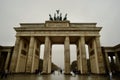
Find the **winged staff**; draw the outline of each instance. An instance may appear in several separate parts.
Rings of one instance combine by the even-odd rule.
[[[51,14],[49,14],[49,20],[54,21],[66,21],[67,19],[67,12],[64,17],[63,19],[62,17],[62,13],[60,13],[60,10],[56,10],[56,13],[54,13],[54,17],[53,18]]]

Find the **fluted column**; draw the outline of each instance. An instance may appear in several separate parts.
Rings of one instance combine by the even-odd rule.
[[[98,35],[96,38],[95,36],[94,42],[95,40],[94,45],[94,47],[96,60],[97,73],[100,74],[106,73],[105,72],[105,70],[103,61],[103,57],[101,49],[100,40]]]
[[[65,62],[65,74],[70,74],[70,42],[69,37],[65,37],[64,46],[64,56],[65,60],[64,58]]]
[[[34,58],[37,59],[33,62],[35,63],[34,67],[35,71],[36,69],[39,70],[39,66],[40,58],[40,52],[41,48],[40,50],[41,42],[40,44],[37,40],[37,55],[35,56],[38,56]]]
[[[52,62],[52,48],[51,43],[50,41],[49,47],[50,51],[49,52],[48,65],[48,73],[51,73],[52,64],[51,66]]]
[[[118,71],[120,71],[120,64],[118,54],[119,53],[115,52],[116,62],[117,67],[118,65]]]
[[[110,73],[111,71],[109,61],[108,57],[108,53],[106,51],[105,53],[105,57],[107,65],[107,68]]]
[[[18,56],[19,49],[20,43],[20,37],[16,37],[16,40],[14,49],[11,61],[10,68],[10,72],[15,72],[16,65]]]
[[[34,59],[33,60],[34,53],[35,55],[34,49],[35,51],[35,45],[34,47],[35,43],[35,39],[32,35],[30,38],[30,41],[29,46],[27,59],[26,68],[26,72],[28,73],[32,73],[32,63]]]
[[[42,74],[47,74],[51,72],[51,65],[50,54],[51,44],[50,40],[48,36],[45,37],[45,42],[44,55],[43,65],[43,69]]]
[[[79,52],[80,56],[80,66],[81,74],[86,74],[87,72],[87,64],[86,53],[85,44],[85,40],[84,36],[81,36],[79,40],[79,50],[80,54]]]
[[[9,69],[8,68],[9,60],[10,60],[10,56],[11,52],[9,51],[7,55],[6,61],[5,64],[5,70]]]
[[[80,49],[79,51],[80,46],[79,48],[80,45],[78,44],[80,44],[78,40],[77,46],[77,50],[76,48],[77,52],[77,70],[80,71],[80,51],[79,53]]]
[[[21,38],[20,43],[18,54],[16,65],[16,67],[15,72],[19,72],[19,66],[21,54],[21,52],[23,45],[23,40]]]
[[[40,47],[38,46],[39,44],[36,38],[34,41],[34,46],[33,44],[34,47],[32,57],[32,65],[31,72],[36,72],[34,71],[38,69],[37,65],[38,67],[39,61],[38,62],[39,59],[39,55],[36,54],[39,54],[38,48]]]

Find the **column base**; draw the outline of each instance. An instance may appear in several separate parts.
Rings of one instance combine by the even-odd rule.
[[[41,75],[48,75],[52,73],[42,72],[41,71]]]
[[[64,75],[73,75],[70,73],[64,73]]]

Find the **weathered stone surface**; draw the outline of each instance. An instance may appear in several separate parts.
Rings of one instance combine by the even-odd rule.
[[[11,64],[11,67],[12,71],[17,72],[21,72],[19,71],[32,73],[36,70],[37,70],[38,62],[37,58],[39,57],[39,52],[37,56],[36,54],[36,51],[38,48],[37,44],[39,44],[38,42],[42,43],[40,44],[45,44],[44,55],[43,69],[42,73],[45,74],[51,73],[51,60],[52,56],[51,49],[52,44],[64,44],[65,64],[65,74],[70,74],[70,47],[69,49],[70,44],[76,44],[77,46],[78,69],[79,70],[81,71],[81,74],[86,74],[88,73],[87,68],[86,50],[85,47],[86,43],[89,47],[90,58],[91,68],[91,72],[99,74],[100,73],[104,73],[103,60],[101,57],[98,56],[102,55],[99,38],[97,37],[101,36],[99,34],[100,29],[101,31],[101,27],[96,27],[96,23],[71,23],[68,21],[47,21],[44,23],[20,23],[21,27],[19,27],[13,28],[17,31],[16,36],[23,40],[23,44],[21,45],[24,45],[25,47],[24,41],[27,41],[27,46],[30,46],[26,49],[22,48],[22,46],[20,50],[20,48],[21,47],[17,46],[21,44],[19,41],[16,41],[15,50],[14,48],[14,53],[16,56],[20,56],[18,55],[17,51],[21,55],[22,50],[25,50],[27,55],[22,56],[24,57],[19,57],[20,59],[16,61],[20,63],[16,65],[19,66],[23,64],[26,69],[19,70],[17,66]],[[14,64],[14,56],[13,54],[12,61]],[[23,63],[25,60],[26,58],[26,65]],[[13,70],[14,67],[18,71]],[[92,64],[95,63],[94,65]],[[92,44],[92,48],[91,46]],[[17,54],[15,54],[16,52]],[[36,61],[37,63],[35,63]]]

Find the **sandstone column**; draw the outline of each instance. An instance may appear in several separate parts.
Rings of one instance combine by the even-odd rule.
[[[118,71],[120,71],[120,64],[118,54],[119,53],[115,52],[116,62],[116,63],[118,67]]]
[[[18,56],[19,49],[20,43],[20,37],[17,36],[16,39],[15,45],[12,57],[10,67],[10,72],[15,72],[16,65]]]
[[[39,65],[40,55],[40,46],[41,46],[40,42],[36,39],[36,47],[35,51],[34,62],[33,66],[34,70],[33,69],[34,72],[39,69]]]
[[[22,49],[23,45],[23,40],[21,38],[20,42],[19,51],[18,52],[18,56],[16,62],[17,60],[16,65],[16,67],[15,72],[19,72],[19,66],[21,54]]]
[[[98,62],[96,56],[96,49],[95,40],[93,39],[90,40],[92,41],[89,41],[88,45],[89,51],[90,63],[91,73],[97,73],[97,71],[98,69],[97,70],[98,66],[97,68],[98,64],[97,66]]]
[[[48,54],[48,61],[47,66],[48,64],[47,69],[47,73],[51,73],[51,50],[52,50],[50,38],[49,39],[48,49],[49,47],[48,51],[49,49]]]
[[[6,61],[5,64],[5,70],[8,69],[8,66],[10,58],[10,53],[11,55],[10,50],[7,55]]]
[[[96,62],[97,72],[95,73],[101,74],[105,73],[105,70],[103,61],[103,57],[101,49],[100,40],[98,35],[96,38],[95,36],[95,38],[94,42],[95,40],[94,44],[94,48],[95,52]]]
[[[85,44],[85,40],[84,36],[81,36],[79,40],[79,50],[80,54],[79,52],[80,56],[80,66],[81,74],[86,74],[87,72],[87,64],[86,53]]]
[[[94,50],[94,54],[95,60],[94,59],[95,65],[94,63],[95,67],[93,70],[94,70],[94,73],[98,73],[99,75],[99,69],[98,60],[98,56],[99,58],[97,51],[97,46],[96,45],[98,44],[95,43],[95,39],[93,39],[93,44],[94,48],[93,48]],[[91,64],[93,64],[92,62]]]
[[[28,73],[32,73],[32,67],[33,57],[35,53],[34,51],[35,47],[34,46],[35,42],[35,38],[32,36],[31,35],[30,40],[29,46],[27,59],[26,68],[26,72]]]
[[[48,36],[46,36],[45,39],[45,44],[44,55],[43,68],[42,74],[46,74],[51,73],[51,67],[50,54],[51,44],[50,40]]]
[[[78,44],[80,44],[78,40],[77,46],[77,50],[76,48],[77,52],[77,70],[80,71],[80,53],[79,50],[80,52],[79,47],[80,45]]]
[[[111,57],[111,63],[114,63],[114,59],[113,56],[109,56]]]
[[[51,60],[52,56],[51,53],[52,55],[51,51],[52,52],[51,42],[49,45],[49,47],[50,51],[49,51],[48,64],[48,73],[51,73],[51,69],[52,67],[51,62],[52,64],[52,58]]]
[[[39,60],[39,55],[36,54],[39,54],[38,52],[40,51],[38,51],[38,46],[37,45],[38,45],[37,39],[34,40],[34,43],[33,46],[35,47],[33,48],[33,53],[32,53],[32,67],[31,67],[31,72],[35,72],[35,70],[37,70],[38,68],[35,67],[40,63],[38,63],[39,61],[36,61]],[[38,59],[36,60],[36,59]]]
[[[65,37],[64,46],[64,56],[65,60],[64,58],[65,62],[65,74],[70,74],[70,44],[69,46],[70,42],[69,37]]]
[[[105,57],[107,65],[107,68],[110,73],[111,71],[109,61],[108,57],[108,53],[106,51],[105,53]]]

